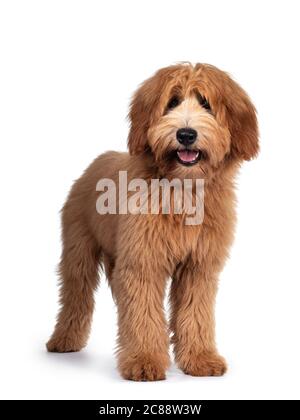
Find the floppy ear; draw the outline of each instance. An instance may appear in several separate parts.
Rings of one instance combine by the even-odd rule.
[[[229,128],[231,135],[231,155],[234,157],[245,160],[249,160],[255,157],[259,151],[259,143],[258,139],[259,135],[258,130],[258,126],[256,114],[256,110],[250,99],[246,93],[237,83],[230,79],[229,84],[229,88],[225,95],[225,99],[227,115],[227,119],[229,124]]]
[[[160,107],[160,101],[170,78],[172,74],[179,66],[168,66],[170,67],[163,68],[159,70],[150,78],[143,83],[135,93],[132,99],[128,116],[130,120],[130,129],[128,139],[128,146],[130,154],[139,154],[144,152],[148,147],[148,142],[147,133],[149,128],[152,124],[156,117],[158,117],[163,110]]]
[[[152,102],[149,94],[147,91],[147,86],[148,81],[146,81],[135,93],[132,99],[128,116],[130,120],[130,129],[128,137],[128,144],[129,152],[131,155],[143,153],[146,150],[148,141],[147,140],[147,132],[150,126],[150,114],[152,107]]]

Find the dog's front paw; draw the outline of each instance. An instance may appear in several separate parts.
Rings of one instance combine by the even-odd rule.
[[[141,354],[134,357],[132,356],[126,357],[122,356],[119,360],[119,369],[121,374],[124,379],[136,381],[157,381],[166,379],[165,370],[166,372],[166,367],[164,367],[162,361],[158,357],[146,355]]]
[[[221,376],[225,374],[227,367],[225,359],[221,356],[216,353],[210,352],[205,352],[190,356],[184,361],[179,362],[179,366],[183,371],[186,374],[194,376]]]
[[[67,334],[65,335],[53,335],[48,342],[47,341],[46,347],[49,352],[56,352],[60,353],[71,352],[77,352],[81,350],[84,346],[86,344],[84,343],[77,337],[73,337]]]

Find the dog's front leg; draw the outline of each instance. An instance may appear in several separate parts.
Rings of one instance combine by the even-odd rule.
[[[141,381],[152,381],[165,379],[165,374],[169,364],[169,357],[168,350],[169,340],[163,308],[163,302],[166,279],[165,271],[157,266],[159,259],[152,261],[148,254],[146,262],[145,259],[145,248],[141,247],[141,256],[136,255],[132,260],[132,254],[129,249],[125,260],[121,255],[117,261],[113,276],[113,291],[117,302],[119,323],[118,350],[118,365],[121,375],[126,379]]]
[[[186,265],[178,268],[173,278],[171,289],[171,306],[172,310],[171,319],[171,328],[174,334],[173,338],[175,357],[178,366],[187,374],[195,376],[220,376],[224,374],[226,370],[226,363],[223,357],[219,356],[216,349],[215,338],[214,306],[217,287],[217,276],[202,267],[187,263]]]

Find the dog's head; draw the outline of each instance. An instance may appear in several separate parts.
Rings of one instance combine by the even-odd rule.
[[[128,142],[130,154],[152,153],[156,163],[164,176],[189,177],[197,177],[208,178],[231,162],[239,162],[253,158],[258,152],[258,129],[255,109],[245,91],[224,72],[210,65],[200,64],[193,66],[189,64],[180,64],[161,69],[152,77],[143,83],[133,97],[129,114],[131,125]]]

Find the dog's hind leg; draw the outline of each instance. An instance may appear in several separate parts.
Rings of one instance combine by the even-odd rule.
[[[63,231],[63,251],[59,269],[61,281],[60,292],[60,301],[61,307],[54,332],[47,344],[48,351],[53,352],[67,352],[78,351],[84,347],[87,341],[89,335],[94,305],[94,292],[98,284],[98,276],[100,252],[99,248],[95,240],[89,232],[86,227],[82,225],[80,219],[76,221],[74,220],[70,223],[65,224]]]

